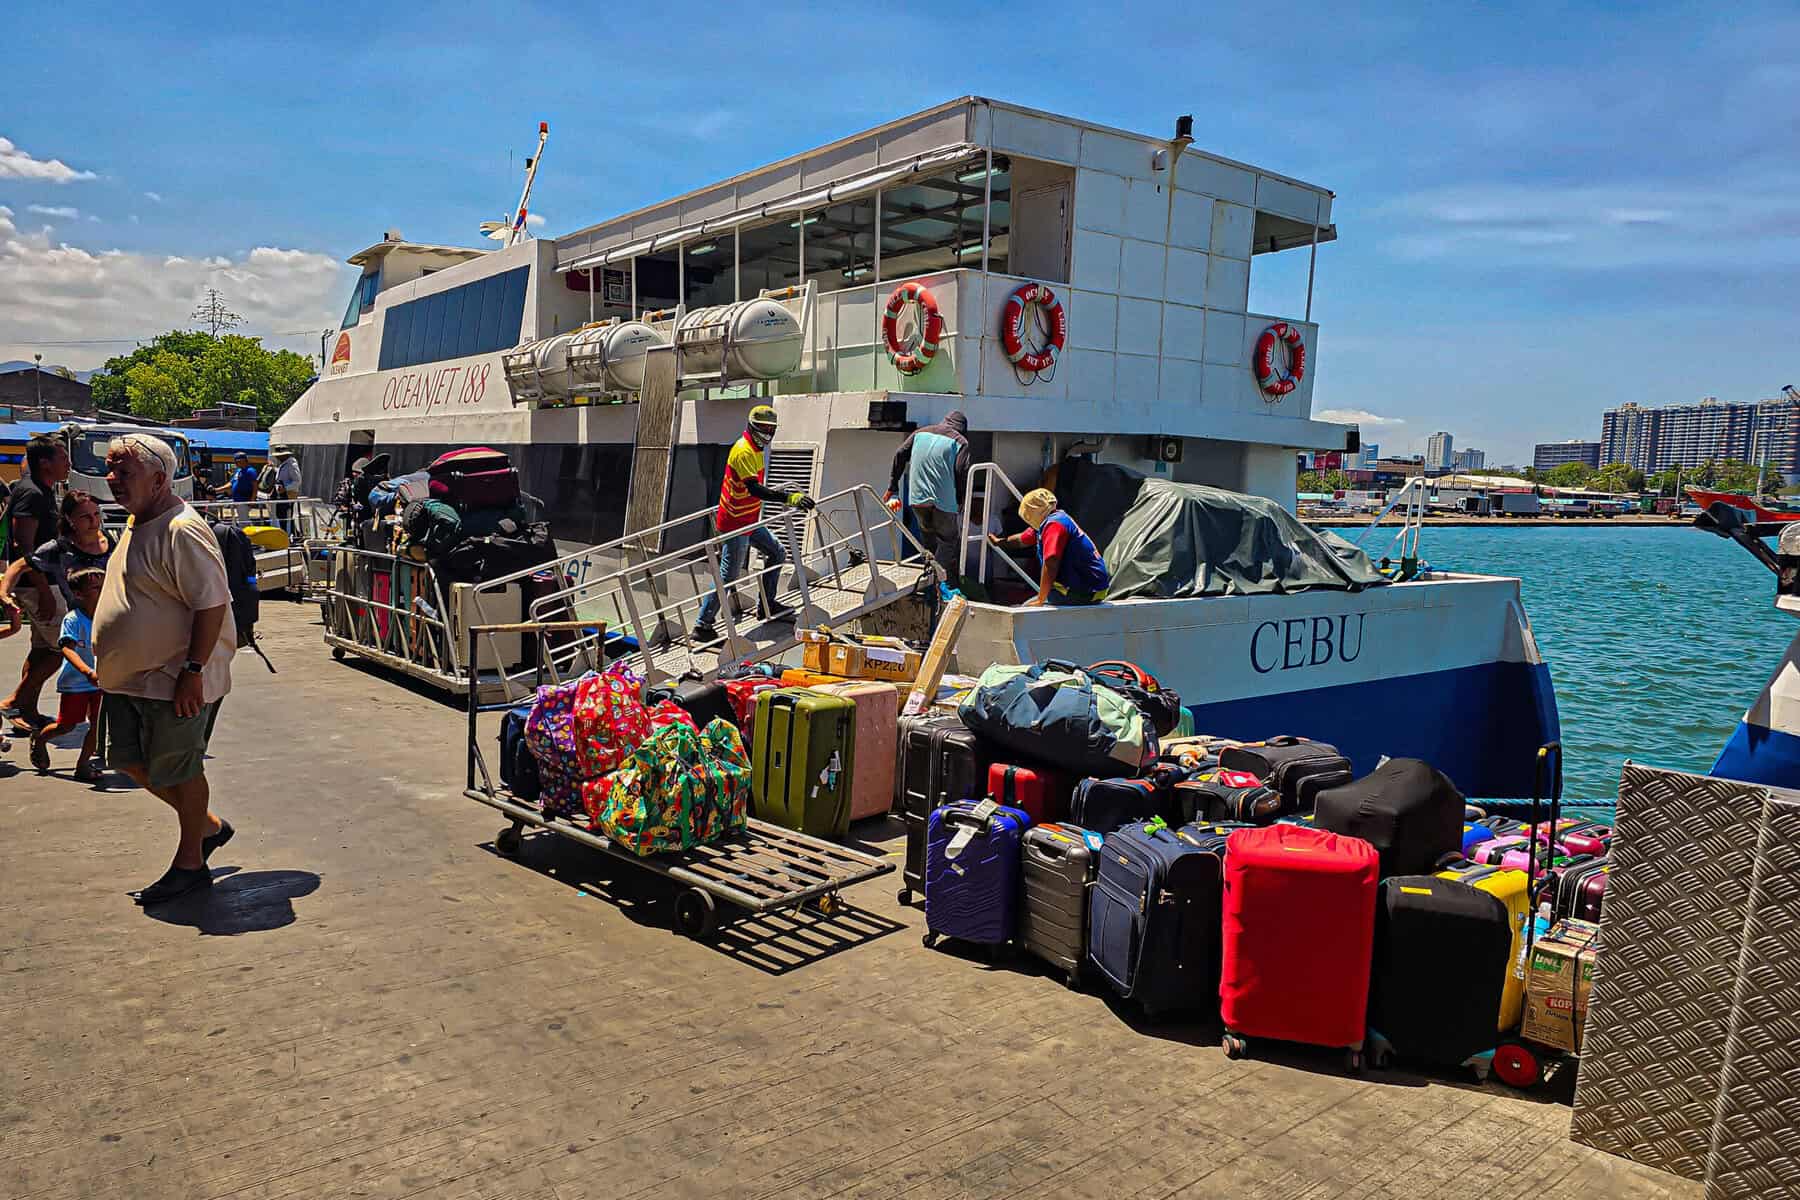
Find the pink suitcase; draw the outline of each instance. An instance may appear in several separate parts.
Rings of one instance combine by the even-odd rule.
[[[1529,863],[1528,839],[1523,834],[1492,839],[1473,847],[1470,852],[1473,861],[1490,865],[1497,865],[1507,869],[1527,870]],[[1549,842],[1549,858],[1569,857],[1571,849],[1561,841]],[[1547,843],[1543,834],[1537,836],[1539,864],[1536,874],[1541,876],[1545,865],[1543,846]]]
[[[1614,832],[1611,825],[1577,819],[1564,818],[1558,821],[1555,837],[1569,848],[1573,854],[1598,856],[1607,854]],[[1549,828],[1549,822],[1540,822],[1537,828],[1541,833]]]
[[[850,821],[856,821],[888,813],[892,805],[898,746],[899,691],[893,684],[863,680],[813,686],[812,690],[851,700],[855,705],[854,727],[856,748],[852,768]]]

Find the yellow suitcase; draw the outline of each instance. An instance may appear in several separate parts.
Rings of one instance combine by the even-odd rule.
[[[1498,1029],[1502,1031],[1516,1029],[1522,1021],[1526,987],[1523,959],[1526,923],[1530,918],[1527,874],[1521,870],[1481,864],[1465,863],[1460,866],[1438,872],[1437,877],[1465,883],[1496,896],[1506,904],[1513,929],[1513,942],[1502,990]]]
[[[263,525],[250,525],[242,528],[246,536],[259,550],[287,550],[290,545],[289,535],[279,528]]]

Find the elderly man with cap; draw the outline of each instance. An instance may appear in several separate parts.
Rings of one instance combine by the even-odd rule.
[[[1055,495],[1049,489],[1039,488],[1026,493],[1019,505],[1019,515],[1029,528],[1012,538],[990,533],[990,542],[1004,548],[1037,548],[1042,563],[1038,592],[1025,606],[1094,604],[1105,600],[1111,577],[1100,552],[1071,516],[1059,509]]]
[[[270,450],[270,462],[264,469],[258,483],[258,491],[273,504],[275,525],[291,534],[293,530],[292,514],[295,500],[300,497],[302,484],[301,468],[290,447],[283,444],[274,444]]]
[[[230,661],[236,648],[227,575],[220,548],[206,520],[170,490],[177,460],[169,444],[152,435],[132,433],[113,438],[106,457],[108,485],[131,517],[109,561],[93,621],[93,642],[112,763],[177,812],[180,829],[178,847],[168,871],[135,896],[141,905],[159,903],[212,885],[206,859],[232,836],[233,828],[212,813],[204,760],[220,702],[230,687]]]
[[[750,549],[755,549],[766,563],[759,579],[760,609],[771,621],[789,615],[777,609],[774,594],[780,566],[787,558],[779,542],[766,527],[758,524],[762,504],[766,501],[804,510],[813,508],[815,502],[803,492],[782,493],[765,486],[766,451],[777,429],[777,414],[770,405],[757,405],[750,411],[745,432],[729,451],[714,523],[717,534],[738,534],[720,546],[720,570],[726,588],[744,572]],[[719,588],[706,596],[690,636],[697,642],[715,642],[719,636],[714,624],[720,604]]]

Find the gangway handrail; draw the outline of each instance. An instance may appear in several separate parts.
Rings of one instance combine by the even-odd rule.
[[[1356,540],[1355,544],[1360,549],[1369,537],[1396,508],[1405,505],[1403,522],[1389,545],[1389,557],[1398,548],[1400,559],[1400,581],[1409,580],[1418,569],[1418,550],[1426,508],[1427,479],[1422,475],[1410,478],[1379,512]]]
[[[992,545],[987,536],[987,527],[992,517],[993,480],[997,478],[1012,495],[1016,503],[1022,503],[1023,495],[1004,470],[996,463],[990,461],[972,465],[967,486],[967,501],[964,505],[958,549],[958,568],[960,573],[972,537],[979,540],[976,577],[981,580],[986,578],[990,550],[1027,584],[1035,588],[1041,581],[1032,576],[1005,549]],[[982,509],[982,526],[978,532],[972,532],[978,478],[981,482],[979,495]]]

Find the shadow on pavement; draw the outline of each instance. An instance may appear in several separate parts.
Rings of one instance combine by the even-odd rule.
[[[189,926],[206,935],[225,936],[275,930],[293,924],[298,918],[292,901],[312,894],[320,886],[320,877],[311,871],[285,870],[243,872],[230,867],[214,869],[214,884],[209,890],[143,909],[147,917],[173,925]]]

